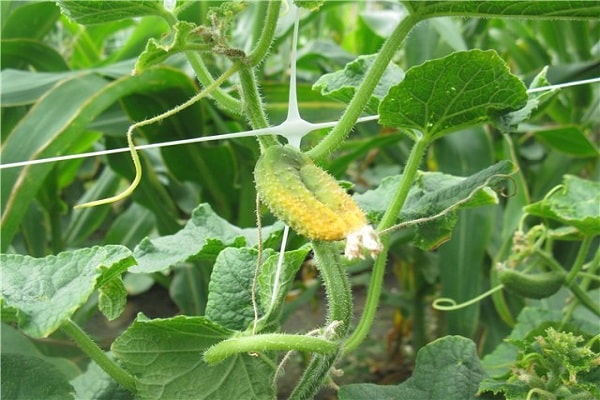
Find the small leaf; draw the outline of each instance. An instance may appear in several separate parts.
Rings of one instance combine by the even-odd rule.
[[[182,230],[174,234],[153,239],[145,238],[134,250],[134,255],[138,263],[136,267],[131,268],[129,272],[142,273],[150,273],[164,270],[175,264],[191,260],[214,260],[221,250],[228,246],[238,247],[256,245],[256,229],[252,228],[243,229],[231,224],[214,213],[209,204],[202,204],[194,210],[191,218]],[[281,229],[281,225],[274,225],[270,227],[263,227],[263,238],[267,238]]]
[[[424,347],[418,352],[415,369],[413,376],[401,384],[395,385],[355,384],[342,386],[338,394],[340,400],[411,400],[415,399],[424,400],[461,400],[474,398],[480,382],[485,376],[479,360],[474,342],[469,339],[458,336],[446,336],[431,343]]]
[[[573,226],[580,230],[585,235],[600,235],[600,229],[600,182],[582,179],[575,176],[564,175],[564,183],[553,190],[543,200],[529,205],[524,208],[525,212],[539,217],[548,218],[562,222],[563,224]]]
[[[120,316],[124,310],[127,300],[127,291],[120,276],[110,280],[100,287],[99,301],[98,305],[100,310],[110,322]]]
[[[137,379],[137,397],[141,399],[188,399],[207,400],[219,398],[226,399],[271,400],[274,396],[272,385],[273,368],[260,357],[252,357],[248,355],[233,356],[214,366],[208,366],[203,360],[203,353],[211,346],[231,336],[231,331],[202,317],[192,317],[180,316],[168,319],[148,320],[139,315],[135,322],[112,344],[112,351],[119,360]]]
[[[82,25],[101,23],[135,17],[150,15],[163,15],[162,1],[158,0],[134,1],[97,1],[78,0],[76,1],[62,0],[57,1],[62,13],[74,21]]]
[[[560,89],[544,90],[543,92],[534,91],[528,94],[529,98],[526,105],[520,109],[512,112],[497,115],[493,116],[493,122],[502,132],[509,133],[518,129],[519,124],[529,119],[535,111],[539,109],[542,105],[547,103],[557,95]],[[541,72],[537,74],[530,84],[529,89],[534,89],[551,85],[546,78],[546,75],[548,68],[544,67]]]
[[[197,26],[193,23],[184,21],[178,21],[173,27],[172,33],[173,37],[169,44],[163,44],[153,38],[149,39],[145,49],[139,56],[134,69],[134,74],[139,74],[149,67],[162,62],[171,56],[180,52],[190,49],[190,45],[198,35],[192,35]],[[206,50],[211,49],[208,45]]]
[[[258,250],[251,248],[227,248],[220,252],[216,259],[210,281],[208,299],[206,307],[206,317],[212,321],[220,324],[230,329],[242,331],[248,327],[255,317],[252,302],[252,284],[257,266]],[[256,296],[257,306],[260,299]],[[267,256],[272,252],[270,251],[263,255]]]
[[[472,50],[464,52],[455,52],[444,58],[428,61],[407,71],[404,80],[391,88],[388,94],[381,103],[379,109],[381,124],[409,130],[408,134],[412,137],[421,133],[431,140],[453,131],[488,121],[491,113],[496,115],[521,108],[526,104],[527,96],[525,86],[517,77],[511,74],[507,66],[495,51]]]
[[[368,55],[366,56],[360,56],[345,66],[344,70],[331,73],[321,76],[313,86],[313,90],[318,90],[322,95],[347,103],[352,99],[357,88],[363,81],[369,69],[375,60],[377,55]],[[404,77],[404,71],[395,64],[390,63],[387,67],[374,90],[372,95],[367,104],[367,110],[371,113],[376,113],[381,100],[385,97],[391,87],[399,83]]]
[[[299,7],[314,11],[318,10],[325,2],[325,0],[294,0],[294,4]]]
[[[97,284],[102,285],[108,277],[119,275],[135,262],[129,250],[122,246],[96,247],[68,251],[43,258],[36,258],[14,254],[0,254],[2,269],[1,294],[6,306],[17,309],[20,329],[25,333],[33,337],[46,337],[53,332],[82,305],[87,301]]]
[[[12,353],[7,354],[3,353],[0,357],[2,374],[1,381],[1,393],[0,397],[4,399],[25,400],[35,399],[54,400],[58,400],[73,399],[73,388],[56,367],[52,364],[38,357]]]

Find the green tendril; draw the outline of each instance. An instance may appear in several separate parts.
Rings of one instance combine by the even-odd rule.
[[[474,298],[462,303],[457,304],[455,300],[450,298],[438,298],[432,303],[432,307],[437,310],[444,311],[453,311],[461,309],[469,306],[476,303],[498,291],[504,288],[504,285],[501,284],[493,288]],[[444,303],[450,305],[443,305]]]

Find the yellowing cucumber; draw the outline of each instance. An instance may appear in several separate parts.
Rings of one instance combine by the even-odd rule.
[[[563,285],[565,281],[566,273],[555,271],[531,274],[527,274],[513,269],[504,268],[499,271],[499,279],[506,289],[511,292],[526,298],[539,299],[545,298],[550,296],[557,292]]]
[[[368,224],[364,214],[348,194],[341,188],[333,177],[313,163],[311,159],[291,145],[269,147],[262,155],[256,165],[254,173],[257,190],[261,199],[276,216],[296,231],[312,240],[332,241],[345,239],[348,234],[356,231]]]

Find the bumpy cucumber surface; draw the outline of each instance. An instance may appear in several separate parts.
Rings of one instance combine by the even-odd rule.
[[[359,229],[367,224],[365,215],[347,193],[340,187],[335,179],[313,163],[311,159],[292,146],[272,146],[266,150],[257,162],[254,173],[257,190],[261,199],[276,216],[296,231],[312,240],[322,240],[331,241],[344,239],[350,233]]]
[[[564,284],[566,275],[565,273],[555,271],[531,274],[527,274],[513,269],[504,268],[499,271],[499,279],[506,289],[511,292],[526,298],[539,299],[545,298],[550,296],[557,292]]]

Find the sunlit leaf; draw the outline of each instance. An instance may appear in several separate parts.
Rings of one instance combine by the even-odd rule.
[[[404,80],[391,88],[379,107],[380,121],[383,125],[406,129],[409,136],[416,137],[421,134],[431,140],[451,132],[473,125],[479,124],[490,120],[490,113],[495,115],[519,109],[526,104],[527,96],[525,87],[519,79],[510,73],[506,64],[494,51],[471,50],[464,52],[456,52],[444,58],[428,61],[407,71]]]
[[[253,357],[246,354],[230,357],[217,365],[209,366],[203,361],[203,354],[207,348],[229,337],[233,332],[202,317],[192,317],[180,316],[168,319],[149,320],[139,316],[135,322],[112,344],[112,351],[119,360],[137,379],[137,396],[141,399],[158,399],[191,398],[201,400],[220,398],[226,399],[271,400],[274,395],[271,383],[273,371],[272,366],[259,357]]]
[[[97,284],[101,285],[107,278],[120,275],[135,262],[129,250],[122,246],[104,246],[68,251],[55,255],[39,258],[13,254],[0,254],[2,269],[1,296],[7,306],[17,309],[20,330],[33,337],[46,337],[53,332],[82,305],[87,301]]]

